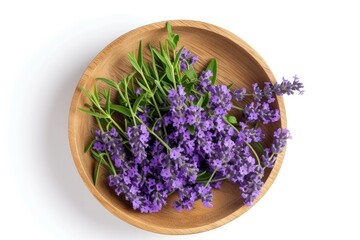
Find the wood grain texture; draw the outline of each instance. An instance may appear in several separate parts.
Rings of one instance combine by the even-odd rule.
[[[145,47],[149,43],[156,45],[167,37],[165,22],[159,22],[138,28],[118,38],[97,55],[88,67],[79,82],[74,94],[71,105],[69,119],[69,138],[72,155],[79,173],[89,189],[102,205],[115,215],[127,222],[143,229],[164,234],[188,234],[206,231],[223,225],[245,213],[250,207],[244,206],[242,202],[241,193],[236,185],[225,183],[221,190],[214,190],[213,208],[204,208],[199,200],[195,205],[195,209],[188,211],[178,212],[172,208],[172,203],[176,196],[170,196],[168,203],[159,213],[143,214],[133,210],[125,200],[116,196],[108,187],[104,173],[98,180],[97,186],[93,186],[92,177],[94,162],[90,154],[84,154],[84,148],[91,136],[91,131],[96,126],[93,118],[77,110],[88,101],[79,86],[89,89],[93,88],[96,77],[104,77],[119,80],[132,70],[127,57],[128,52],[133,52],[137,49],[139,41],[142,40]],[[226,84],[233,82],[235,88],[244,87],[251,90],[251,83],[258,82],[275,81],[273,74],[260,55],[241,39],[228,31],[213,25],[201,22],[191,21],[170,21],[174,32],[180,35],[179,47],[183,45],[200,58],[196,66],[197,71],[203,69],[211,58],[216,58],[218,62],[218,82]],[[266,144],[270,144],[272,140],[272,133],[279,127],[286,128],[286,115],[283,100],[280,96],[271,106],[280,108],[281,120],[274,124],[269,124],[263,129],[267,135]],[[284,158],[284,151],[278,158],[274,168],[265,174],[265,183],[260,196],[256,199],[255,204],[268,190],[278,173]],[[150,56],[146,49],[145,56]]]

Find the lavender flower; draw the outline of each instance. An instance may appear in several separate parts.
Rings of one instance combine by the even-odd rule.
[[[189,50],[183,48],[181,53],[180,56],[180,69],[182,72],[187,69],[188,69],[188,66],[192,66],[198,59],[198,57],[194,55],[191,55]]]
[[[265,87],[264,85],[263,93],[265,97],[266,98],[268,103],[271,103],[275,101],[275,99],[273,95],[273,90],[270,82],[265,82]]]
[[[188,210],[192,209],[196,200],[201,199],[203,203],[204,207],[211,207],[212,205],[211,203],[213,195],[212,196],[211,186],[209,185],[206,186],[202,184],[196,184],[194,185],[189,185],[179,190],[179,200],[175,202],[175,203],[174,207],[179,211],[184,210],[182,209]]]
[[[102,152],[108,151],[110,157],[116,167],[120,167],[121,166],[123,161],[125,160],[126,156],[122,142],[123,142],[122,138],[118,137],[118,133],[115,128],[111,128],[111,130],[107,132],[101,133],[101,131],[97,130],[94,132],[95,136],[95,141],[92,149]]]
[[[262,97],[263,99],[264,94],[262,90],[259,88],[257,83],[255,83],[251,86],[253,87],[253,91],[254,99],[257,101],[261,101]]]
[[[232,97],[230,93],[230,90],[224,85],[218,85],[216,86],[211,86],[209,87],[209,91],[211,94],[209,101],[211,110],[214,110],[215,115],[222,117],[226,115],[227,113],[231,109],[232,105],[231,101]]]
[[[147,155],[146,151],[146,147],[148,146],[149,137],[149,133],[145,125],[139,125],[141,126],[128,127],[127,134],[128,139],[131,147],[131,151],[135,157],[135,159],[134,159],[136,163],[140,163],[146,159]]]
[[[146,126],[149,126],[150,124],[149,119],[150,113],[149,115],[150,111],[149,107],[144,107],[143,106],[142,111],[137,111],[136,115],[137,115]]]
[[[263,169],[261,167],[257,167],[254,171],[245,176],[244,180],[240,183],[240,187],[239,187],[242,192],[242,196],[244,200],[244,204],[247,206],[252,206],[253,202],[261,192],[261,189],[263,185],[262,177],[264,173]]]
[[[261,121],[262,123],[267,124],[271,122],[275,122],[279,120],[280,118],[279,110],[277,109],[271,110],[268,103],[252,102],[252,103],[245,105],[244,112],[243,111],[245,121],[248,123]]]
[[[304,86],[300,81],[299,83],[299,79],[296,75],[293,77],[293,81],[292,83],[284,78],[283,79],[283,80],[280,84],[276,83],[272,86],[270,82],[264,82],[265,85],[262,90],[256,82],[252,86],[253,91],[252,96],[253,96],[255,101],[260,102],[264,97],[267,99],[267,103],[271,103],[275,101],[274,94],[281,96],[287,94],[285,95],[290,95],[294,94],[295,91],[299,92],[299,94],[304,94],[304,89],[303,91]],[[233,94],[236,101],[242,101],[246,93],[245,89],[240,90],[236,89]]]
[[[248,143],[255,142],[260,142],[265,138],[265,134],[262,132],[261,128],[250,128],[244,123],[240,122],[239,124],[241,129],[238,135],[238,137],[236,141],[239,145],[240,144],[244,141]]]
[[[199,83],[200,84],[196,85],[196,90],[197,90],[202,93],[206,93],[207,91],[207,89],[211,84],[210,78],[214,75],[213,74],[211,70],[207,70],[202,72],[199,78]]]
[[[245,99],[246,89],[244,88],[240,89],[242,90],[236,89],[233,93],[233,95],[235,100],[241,102],[239,101],[243,101],[244,97]]]
[[[180,85],[178,85],[177,88],[177,90],[173,89],[170,90],[168,96],[169,101],[171,102],[171,106],[174,108],[180,108],[184,105],[185,99],[186,101],[185,91],[184,87]]]
[[[273,155],[271,151],[269,148],[267,148],[265,149],[264,150],[265,153],[262,156],[261,154],[262,166],[266,168],[271,168],[273,167],[276,160],[276,156],[277,157],[274,153]]]
[[[278,95],[281,96],[285,94],[287,95],[291,95],[294,94],[295,91],[298,91],[300,95],[304,93],[303,87],[304,87],[302,83],[299,82],[299,78],[295,75],[293,78],[293,83],[284,78],[283,77],[283,81],[280,84],[276,83],[275,84],[273,88],[273,90],[277,96]]]
[[[287,129],[283,129],[279,128],[278,130],[274,132],[274,140],[271,146],[271,150],[274,154],[278,154],[282,152],[282,150],[286,145],[287,139],[290,139],[291,137],[290,133]]]

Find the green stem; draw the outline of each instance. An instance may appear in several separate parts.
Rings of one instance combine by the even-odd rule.
[[[145,126],[146,126],[147,130],[161,142],[165,148],[167,148],[170,152],[171,148],[168,145],[168,144],[164,142],[161,138],[162,137],[160,137],[150,128],[137,116],[135,116],[138,121]]]
[[[103,128],[100,121],[98,117],[95,117],[98,125],[102,133],[104,132]]]
[[[153,94],[152,95],[152,100],[156,110],[159,116],[160,118],[161,116],[161,114],[156,101]],[[139,72],[146,85],[146,87],[147,87],[150,92],[151,90],[151,89],[149,85],[148,84],[147,80],[144,75],[142,71],[140,72]]]
[[[130,103],[130,100],[129,99],[127,90],[128,84],[127,80],[125,80],[126,78],[122,81],[125,81],[125,99],[128,105],[130,112],[132,116],[133,121],[135,126],[137,125],[134,115],[135,115],[132,109],[132,107]]]
[[[106,149],[106,154],[108,161],[108,162],[113,173],[115,176],[117,174],[115,168],[109,155],[107,150]]]
[[[244,141],[249,148],[250,148],[254,155],[257,161],[259,166],[262,167],[259,156],[257,154],[253,147],[248,143],[249,142]]]
[[[107,116],[110,120],[121,133],[123,136],[124,137],[127,139],[126,133],[125,132],[117,123],[111,116],[112,115],[107,115]]]
[[[152,100],[155,108],[159,117],[159,118],[163,118],[162,117],[161,113],[157,104],[157,102],[154,97],[154,94],[152,94]],[[144,75],[143,72],[140,72],[140,74],[145,83],[147,88],[148,88],[149,91],[151,91],[150,86],[148,84],[147,80]],[[163,130],[165,135],[167,135],[167,132],[165,126],[163,126]],[[171,150],[170,148],[167,150]]]
[[[244,109],[234,105],[232,105],[232,108],[237,109],[243,111]]]
[[[215,174],[217,171],[217,169],[215,169],[207,182],[205,186],[206,188],[211,181],[215,175]]]
[[[212,182],[216,182],[226,180],[229,178],[224,177],[222,178],[215,179],[210,181],[212,184]],[[200,181],[196,181],[202,183],[206,183],[209,181],[198,180]]]

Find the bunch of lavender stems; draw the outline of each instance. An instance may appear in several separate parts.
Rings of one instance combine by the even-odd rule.
[[[275,95],[289,95],[295,92],[303,93],[303,86],[295,75],[293,83],[285,79],[280,83],[265,83],[261,86],[255,82],[249,92],[245,89],[231,90],[232,85],[216,84],[217,76],[217,61],[212,58],[204,70],[198,73],[193,67],[199,58],[183,47],[178,48],[179,35],[173,33],[171,25],[166,23],[168,38],[156,48],[151,45],[147,46],[152,56],[149,62],[143,59],[143,46],[140,40],[137,56],[131,52],[128,56],[134,71],[118,82],[104,78],[97,78],[92,92],[82,89],[91,102],[79,110],[95,117],[99,129],[94,130],[92,139],[85,150],[90,151],[96,162],[93,179],[95,185],[99,177],[100,168],[105,168],[108,184],[117,195],[124,195],[126,200],[130,202],[133,208],[144,213],[159,212],[167,202],[167,196],[177,193],[179,199],[173,203],[177,210],[192,209],[196,200],[201,199],[205,207],[212,206],[212,188],[221,188],[221,183],[226,180],[238,185],[245,205],[251,205],[260,193],[263,185],[264,170],[272,168],[290,136],[288,129],[277,129],[272,136],[273,142],[266,148],[263,142],[266,137],[260,126],[276,122],[280,119],[280,110],[271,108],[271,103],[275,101]],[[98,90],[97,82],[105,83],[106,88]],[[252,102],[247,104],[243,103],[244,98],[253,98]],[[236,110],[237,116],[229,115],[230,110]]]

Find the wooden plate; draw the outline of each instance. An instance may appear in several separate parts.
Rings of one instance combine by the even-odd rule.
[[[84,149],[91,136],[91,130],[96,127],[93,118],[79,111],[78,108],[83,106],[88,101],[79,86],[89,89],[93,89],[95,77],[104,77],[119,80],[131,71],[131,67],[128,61],[127,54],[136,50],[141,39],[145,47],[149,42],[156,46],[159,41],[163,41],[167,35],[164,21],[144,26],[131,31],[117,39],[100,52],[88,67],[79,82],[74,94],[71,105],[69,119],[69,138],[72,155],[76,166],[84,182],[95,197],[100,201],[102,205],[115,215],[127,222],[143,229],[164,234],[188,234],[206,231],[225,224],[246,212],[250,207],[244,206],[242,202],[241,193],[236,185],[225,183],[221,190],[214,190],[213,208],[203,208],[201,202],[196,202],[194,210],[179,212],[172,208],[173,197],[171,196],[166,206],[159,213],[142,214],[137,211],[132,210],[131,206],[123,199],[116,196],[109,188],[104,174],[98,180],[97,186],[93,186],[92,177],[94,166],[94,161],[90,155],[84,153]],[[241,39],[228,31],[213,25],[201,22],[191,21],[170,21],[174,32],[180,35],[179,47],[183,45],[194,54],[199,56],[199,61],[196,65],[197,70],[202,69],[211,58],[216,58],[218,62],[218,82],[227,84],[233,82],[234,88],[245,87],[251,90],[251,84],[255,82],[275,81],[272,73],[262,58],[247,44]],[[281,120],[274,124],[268,124],[264,130],[269,137],[266,144],[272,143],[271,135],[278,127],[286,127],[285,109],[281,96],[271,106],[280,108]],[[278,158],[274,168],[265,175],[265,184],[262,190],[262,194],[256,199],[255,203],[266,193],[277,175],[284,157],[284,151]]]

